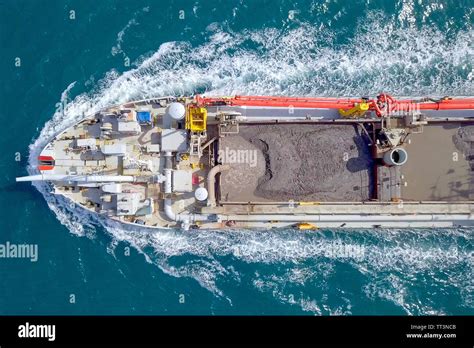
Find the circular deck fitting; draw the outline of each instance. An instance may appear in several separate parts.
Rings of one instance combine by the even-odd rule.
[[[390,150],[385,153],[383,158],[385,163],[386,164],[390,166],[400,166],[406,163],[408,158],[408,154],[406,150],[402,148],[395,148]]]
[[[176,102],[174,102],[169,105],[167,109],[167,114],[173,119],[178,121],[183,119],[185,115],[185,108],[183,104]]]
[[[195,198],[199,201],[205,201],[208,197],[208,191],[204,187],[200,187],[196,189],[195,194]]]

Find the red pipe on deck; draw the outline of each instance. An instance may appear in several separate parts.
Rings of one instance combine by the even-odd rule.
[[[196,98],[197,104],[204,106],[220,105],[239,106],[262,106],[285,107],[325,108],[351,108],[356,103],[361,101],[361,99],[339,98],[312,98],[290,97],[251,96],[218,97],[202,97],[198,95]]]
[[[245,96],[223,97],[203,97],[196,95],[196,103],[201,106],[214,106],[218,105],[239,106],[261,106],[284,107],[307,108],[341,109],[347,110],[355,106],[356,103],[366,102],[370,104],[370,109],[374,111],[380,116],[387,111],[424,110],[449,110],[474,109],[474,98],[462,98],[456,99],[450,98],[446,98],[438,100],[423,99],[397,100],[387,94],[381,94],[375,99],[370,100],[359,98],[321,98],[284,97],[266,96]]]

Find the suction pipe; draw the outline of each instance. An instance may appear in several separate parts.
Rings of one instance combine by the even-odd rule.
[[[229,170],[230,169],[230,165],[224,164],[222,165],[218,165],[214,167],[209,171],[207,181],[207,187],[209,196],[208,201],[208,206],[214,207],[216,206],[215,187],[215,178],[217,174],[223,171]]]

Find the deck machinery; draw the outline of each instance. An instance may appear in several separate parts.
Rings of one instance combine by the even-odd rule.
[[[54,194],[61,195],[85,209],[126,224],[136,224],[151,228],[215,229],[293,227],[300,229],[350,227],[453,227],[474,225],[474,98],[445,98],[396,99],[386,94],[381,94],[375,98],[308,98],[253,96],[209,97],[165,97],[131,102],[106,108],[86,118],[55,136],[34,161],[38,172],[16,181],[47,181]]]

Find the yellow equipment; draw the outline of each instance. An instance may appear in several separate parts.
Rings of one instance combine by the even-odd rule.
[[[360,117],[364,116],[367,111],[369,110],[369,103],[363,102],[355,104],[355,106],[350,109],[346,110],[342,109],[339,109],[339,112],[342,117],[348,118],[352,117],[353,118]]]
[[[194,169],[198,168],[200,169],[204,169],[204,164],[202,163],[190,163],[191,168]]]
[[[188,110],[186,117],[186,122],[185,127],[190,130],[194,132],[201,132],[206,130],[207,124],[207,108],[191,106]]]
[[[295,226],[300,230],[313,230],[317,229],[317,226],[314,225],[309,223],[299,223]]]

